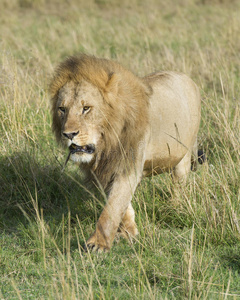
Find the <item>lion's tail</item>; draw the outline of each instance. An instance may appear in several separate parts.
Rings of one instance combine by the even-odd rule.
[[[206,156],[203,150],[202,149],[200,150],[199,148],[198,153],[198,163],[200,164],[204,164],[202,163],[206,162]]]
[[[197,169],[197,163],[202,164],[206,162],[206,156],[203,150],[202,149],[198,149],[197,151],[197,155],[192,155],[191,168],[192,171],[196,171]]]

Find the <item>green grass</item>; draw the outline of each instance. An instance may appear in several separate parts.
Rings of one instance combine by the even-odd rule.
[[[0,299],[238,299],[240,295],[240,93],[239,85],[240,7],[237,1],[213,1],[195,0],[163,1],[151,0],[147,1],[93,0],[87,1],[5,0],[0,2],[0,137]],[[52,134],[49,98],[47,86],[54,68],[64,57],[81,52],[117,60],[137,74],[142,75],[158,70],[172,70],[184,72],[194,79],[200,88],[202,96],[202,120],[199,135],[199,144],[207,154],[208,162],[190,175],[186,187],[181,187],[174,193],[170,176],[166,174],[149,179],[144,179],[135,194],[133,202],[140,234],[132,245],[123,240],[116,241],[109,254],[95,254],[83,253],[82,246],[92,232],[104,202],[100,196],[82,187],[81,172],[70,162],[63,173],[62,167],[66,158],[66,152],[58,147]]]

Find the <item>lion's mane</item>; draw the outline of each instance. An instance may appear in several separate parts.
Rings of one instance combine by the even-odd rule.
[[[51,96],[53,121],[52,128],[59,142],[61,138],[61,124],[57,112],[57,103],[59,90],[69,81],[73,81],[78,84],[83,80],[87,81],[97,87],[102,94],[105,104],[102,110],[104,112],[105,120],[104,124],[98,124],[103,128],[103,132],[102,136],[103,140],[101,149],[98,150],[95,162],[91,166],[91,171],[105,190],[120,172],[126,172],[128,167],[133,168],[136,157],[137,149],[146,131],[148,120],[147,110],[149,96],[151,93],[151,88],[141,79],[117,63],[106,59],[101,59],[83,54],[84,55],[70,57],[61,63],[57,68],[50,84],[50,92]],[[90,166],[83,165],[84,169]]]

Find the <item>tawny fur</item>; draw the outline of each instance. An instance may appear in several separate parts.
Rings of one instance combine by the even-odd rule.
[[[94,144],[96,150],[91,156],[79,154],[80,167],[85,170],[89,180],[94,180],[102,186],[104,190],[108,192],[108,199],[97,223],[96,230],[87,242],[87,247],[97,251],[109,250],[118,230],[126,236],[135,236],[138,232],[134,217],[134,212],[131,201],[134,192],[142,177],[154,175],[166,171],[172,171],[174,180],[184,180],[191,168],[191,157],[197,158],[197,136],[200,120],[200,97],[198,89],[194,82],[185,75],[172,72],[160,72],[149,75],[143,78],[138,77],[115,62],[109,60],[96,58],[93,56],[82,55],[66,59],[56,70],[50,85],[51,100],[52,104],[53,130],[58,141],[68,146],[74,144],[81,146]],[[85,114],[83,108],[91,102],[91,110]],[[62,105],[66,106],[63,111]],[[70,134],[74,133],[74,137]]]

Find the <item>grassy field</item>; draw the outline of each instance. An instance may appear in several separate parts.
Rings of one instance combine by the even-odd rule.
[[[170,0],[132,0],[87,0],[58,1],[36,0],[1,0],[0,5],[0,261],[0,299],[240,299],[240,66],[240,5],[238,1]],[[80,181],[81,173],[72,162],[61,172],[67,153],[58,147],[52,134],[48,88],[49,79],[55,66],[67,56],[82,52],[116,60],[140,76],[158,70],[172,70],[184,72],[194,79],[202,93],[202,120],[199,135],[199,145],[207,154],[208,162],[190,174],[187,186],[180,189],[174,194],[170,176],[167,174],[143,180],[135,195],[133,202],[140,234],[132,245],[123,240],[115,243],[110,253],[98,255],[83,253],[82,246],[92,232],[103,203],[98,196],[84,189]]]

